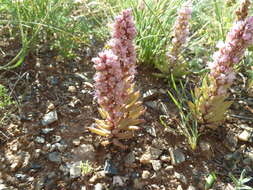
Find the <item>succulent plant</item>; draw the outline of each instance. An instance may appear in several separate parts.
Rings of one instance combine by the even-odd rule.
[[[189,20],[191,19],[192,9],[192,3],[191,1],[187,1],[187,2],[183,4],[181,8],[178,11],[178,16],[174,25],[174,29],[172,43],[170,50],[168,51],[166,55],[168,59],[169,63],[169,69],[173,75],[178,75],[176,74],[183,75],[179,73],[181,72],[185,73],[185,66],[182,61],[182,60],[179,59],[180,52],[181,54],[182,49],[186,42],[190,32],[189,29]]]
[[[130,9],[128,9],[123,11],[121,15],[117,17],[115,22],[112,26],[112,38],[107,45],[110,48],[100,53],[98,57],[92,60],[95,64],[96,73],[94,77],[95,83],[95,95],[100,106],[99,112],[103,120],[95,119],[96,126],[88,128],[90,131],[102,136],[109,138],[102,143],[105,144],[113,143],[123,148],[127,148],[118,140],[123,139],[128,139],[133,137],[134,131],[140,128],[136,126],[144,121],[138,117],[144,113],[145,109],[142,105],[142,101],[139,101],[140,96],[140,92],[134,90],[135,85],[134,80],[136,72],[136,55],[133,40],[136,34],[136,31]]]
[[[225,117],[225,113],[233,102],[225,100],[229,96],[228,89],[233,83],[236,77],[236,74],[233,68],[236,64],[238,64],[243,56],[245,51],[253,42],[253,17],[251,16],[244,20],[236,21],[233,26],[231,30],[227,35],[225,43],[218,43],[219,50],[213,54],[213,62],[207,63],[210,69],[210,73],[205,77],[200,88],[195,88],[194,95],[195,97],[193,102],[189,102],[189,106],[191,110],[195,116],[200,122],[205,124],[212,128],[215,128],[222,123]]]

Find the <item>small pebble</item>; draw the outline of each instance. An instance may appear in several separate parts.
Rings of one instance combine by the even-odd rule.
[[[142,173],[142,179],[148,179],[150,176],[150,172],[148,170],[144,170]]]
[[[74,93],[77,91],[75,86],[69,86],[68,89],[69,92]]]
[[[42,144],[45,143],[45,139],[42,137],[37,136],[35,140],[35,142]]]
[[[80,139],[75,139],[71,142],[76,146],[79,146],[80,144]]]

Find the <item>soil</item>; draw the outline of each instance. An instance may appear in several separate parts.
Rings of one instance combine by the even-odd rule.
[[[205,179],[211,172],[215,172],[217,179],[212,189],[223,190],[232,184],[229,174],[238,177],[244,168],[248,169],[247,177],[253,176],[252,159],[250,166],[244,163],[246,152],[253,150],[253,143],[238,140],[233,151],[229,150],[226,145],[226,138],[230,132],[234,138],[244,130],[238,126],[245,125],[251,128],[253,119],[251,110],[253,103],[253,98],[245,91],[243,79],[239,77],[236,85],[232,89],[231,97],[235,102],[228,114],[226,122],[215,131],[208,131],[200,137],[199,144],[204,143],[204,148],[199,146],[193,152],[188,145],[186,138],[178,133],[172,133],[169,128],[177,129],[179,118],[176,107],[165,92],[170,89],[170,85],[162,79],[153,77],[154,69],[143,65],[139,66],[136,81],[137,87],[143,95],[152,88],[160,92],[143,103],[148,108],[143,117],[146,122],[140,126],[141,130],[137,132],[134,138],[123,143],[128,145],[128,150],[123,150],[112,145],[105,147],[101,145],[102,138],[89,132],[86,128],[93,124],[95,118],[100,118],[97,109],[98,105],[94,99],[93,79],[94,71],[88,55],[67,62],[59,59],[54,53],[47,52],[36,55],[29,55],[22,66],[14,70],[1,72],[0,83],[7,87],[16,104],[3,111],[11,113],[0,128],[0,156],[1,160],[0,173],[0,183],[5,184],[6,189],[14,189],[23,190],[30,189],[61,190],[72,190],[97,189],[100,183],[104,189],[164,189],[169,190],[180,189],[188,189],[191,184],[194,189],[204,189]],[[93,168],[92,172],[80,175],[74,178],[70,177],[69,171],[65,172],[63,168],[66,164],[86,159],[87,155],[77,153],[82,145],[91,145],[95,148],[91,153],[90,163]],[[161,168],[157,170],[153,168],[151,163],[143,163],[139,160],[148,149],[149,146],[162,151],[157,159],[161,164]],[[161,125],[159,117],[163,112],[160,108],[156,109],[146,105],[147,101],[163,101],[168,111],[168,129]],[[171,165],[170,150],[178,147],[185,157],[185,161],[176,165]],[[57,111],[58,120],[46,126],[42,125],[43,116],[50,111]],[[105,163],[109,159],[117,171],[98,177],[94,182],[90,179],[104,171]],[[66,147],[64,151],[50,150],[49,145],[53,145],[58,135]],[[48,156],[50,152],[60,152],[61,162],[49,161]],[[225,157],[238,151],[242,156],[233,162]],[[135,156],[134,161],[129,164],[124,160],[130,152]],[[114,182],[116,175],[124,182],[119,187]],[[54,130],[46,134],[41,133],[44,128],[51,128]],[[36,142],[36,137],[43,137],[45,142],[40,143]],[[247,185],[253,187],[252,179]],[[147,170],[148,177],[142,177]],[[24,152],[28,157],[20,157]],[[162,155],[169,158],[162,160]],[[73,143],[74,139],[81,143]],[[30,166],[38,164],[38,168]],[[182,177],[178,177],[175,173],[179,173]],[[24,174],[23,178],[16,174]],[[8,57],[0,60],[5,62]],[[41,153],[38,156],[38,149]],[[12,165],[17,162],[17,166]]]

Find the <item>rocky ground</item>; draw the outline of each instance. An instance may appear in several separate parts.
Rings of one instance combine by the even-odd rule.
[[[93,118],[99,118],[97,110],[97,104],[94,100],[93,79],[94,71],[90,62],[91,55],[84,53],[85,57],[65,63],[54,55],[40,56],[30,56],[22,67],[15,70],[2,72],[0,76],[0,82],[9,88],[17,104],[3,111],[11,110],[7,120],[0,128],[0,190],[25,190],[29,189],[40,190],[79,190],[126,189],[193,190],[204,189],[205,179],[211,172],[215,172],[217,179],[212,189],[217,190],[230,190],[234,189],[229,173],[238,177],[243,169],[247,169],[247,176],[253,176],[253,139],[252,116],[253,98],[249,92],[242,91],[244,83],[243,75],[238,78],[238,84],[231,90],[232,94],[231,98],[235,101],[224,125],[217,130],[201,135],[197,151],[191,151],[184,136],[173,133],[170,129],[176,129],[179,118],[176,109],[166,92],[170,87],[166,82],[152,76],[153,70],[142,66],[138,68],[139,74],[137,78],[137,88],[141,90],[144,104],[148,108],[143,117],[146,122],[141,125],[142,129],[136,135],[134,139],[124,142],[129,148],[124,151],[112,146],[106,147],[100,146],[101,138],[89,132],[86,128],[93,124]],[[161,125],[159,121],[159,115],[168,115],[168,129]],[[252,179],[247,185],[253,187]]]

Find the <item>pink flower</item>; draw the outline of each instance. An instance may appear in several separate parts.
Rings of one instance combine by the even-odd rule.
[[[133,40],[136,35],[136,30],[134,24],[131,10],[129,9],[123,11],[121,15],[117,16],[115,20],[115,23],[111,25],[112,29],[112,39],[108,41],[108,45],[111,49],[100,52],[97,57],[92,59],[94,63],[94,68],[96,69],[96,73],[94,77],[95,85],[95,95],[101,107],[102,107],[108,112],[109,116],[107,119],[109,121],[114,125],[118,117],[122,116],[122,113],[118,111],[118,108],[124,105],[126,99],[129,95],[129,89],[133,84],[134,77],[136,73],[136,55],[135,48],[133,44]]]
[[[213,54],[213,62],[207,64],[210,69],[210,77],[213,77],[216,81],[216,85],[212,85],[217,89],[213,91],[215,95],[216,94],[224,94],[227,88],[231,85],[235,78],[235,74],[233,70],[233,66],[238,63],[239,63],[246,49],[253,41],[253,17],[248,17],[247,19],[238,21],[234,24],[231,30],[228,34],[225,43],[219,45],[219,50]]]
[[[166,54],[168,59],[170,62],[171,63],[176,63],[178,59],[178,56],[183,46],[186,42],[187,38],[189,34],[189,21],[191,17],[192,9],[192,4],[190,0],[188,1],[182,5],[182,8],[178,10],[178,16],[175,22],[174,27],[174,37],[172,40],[172,48],[170,52]]]

